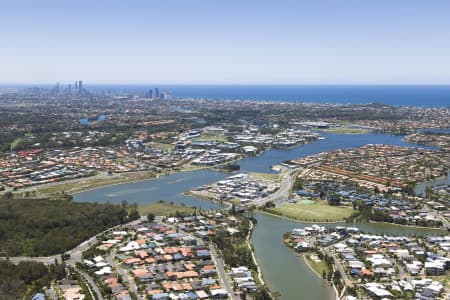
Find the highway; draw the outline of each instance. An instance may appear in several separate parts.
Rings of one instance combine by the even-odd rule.
[[[258,205],[257,206],[266,204],[268,202],[275,202],[279,200],[284,199],[288,197],[291,189],[295,180],[297,172],[297,170],[288,170],[283,176],[280,188],[275,192],[271,194],[264,198],[259,198],[252,202],[252,204]]]

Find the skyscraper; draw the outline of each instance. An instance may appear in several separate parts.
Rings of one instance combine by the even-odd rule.
[[[148,93],[150,93],[148,95],[151,100],[153,97],[153,91],[151,88]]]
[[[75,85],[74,89],[76,89],[74,91],[75,93],[78,92],[78,81],[75,81]]]
[[[159,98],[160,95],[159,92],[158,88],[155,88],[155,98]]]
[[[78,83],[78,89],[79,93],[82,93],[83,89],[82,84],[82,80],[79,80]]]

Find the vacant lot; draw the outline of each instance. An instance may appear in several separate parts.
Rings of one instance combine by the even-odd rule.
[[[304,202],[292,204],[287,204],[280,207],[268,209],[269,212],[279,215],[298,220],[314,222],[322,222],[341,221],[352,214],[353,210],[349,208],[331,206],[323,201],[316,201],[311,203],[306,203]]]
[[[182,213],[191,213],[195,211],[195,209],[191,207],[186,206],[177,204],[173,204],[165,202],[155,202],[157,203],[152,203],[138,206],[138,210],[140,214],[140,215],[144,215],[144,216],[150,213],[152,213],[157,216],[175,215],[177,212]]]
[[[164,143],[150,142],[152,143],[148,143],[147,145],[153,148],[158,149],[164,151],[174,150],[175,146],[172,144]]]

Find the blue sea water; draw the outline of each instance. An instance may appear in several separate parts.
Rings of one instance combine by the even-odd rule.
[[[86,85],[87,89],[91,88],[98,91],[102,90],[107,91],[119,91],[124,93],[131,92],[141,92],[158,87],[160,92],[165,92],[169,91],[175,97],[184,97],[218,99],[228,99],[245,100],[311,102],[351,104],[376,102],[395,106],[450,107],[450,85],[336,85],[217,85],[150,85],[117,85],[103,86],[99,85],[93,86]]]
[[[144,93],[152,89],[158,88],[160,92],[170,92],[174,98],[193,98],[216,99],[271,101],[329,103],[350,104],[379,103],[395,106],[446,107],[450,107],[450,85],[173,85],[147,84],[109,85],[91,84],[85,81],[84,86],[86,90],[99,93],[110,93],[126,95]],[[12,86],[0,84],[0,89],[7,88],[22,88],[31,87],[30,85],[18,85]],[[39,86],[32,87],[39,87],[51,88],[51,85]]]

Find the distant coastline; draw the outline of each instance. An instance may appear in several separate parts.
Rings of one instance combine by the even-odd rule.
[[[349,104],[360,104],[377,103],[396,106],[441,107],[450,107],[450,85],[199,85],[177,84],[170,85],[153,83],[145,84],[92,84],[86,84],[85,88],[90,91],[97,92],[110,91],[118,93],[142,92],[157,87],[162,91],[169,91],[176,98],[214,99],[227,100],[246,100],[276,102],[295,102]],[[50,86],[50,84],[31,84],[0,84],[0,89],[11,88],[21,88],[35,86]]]

